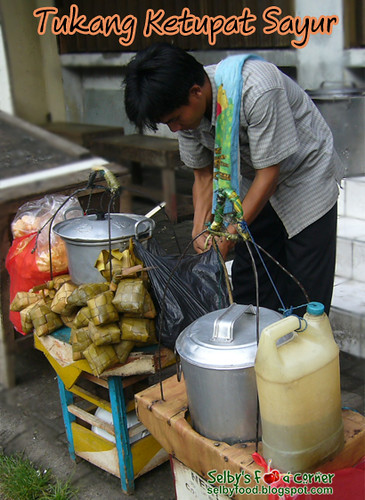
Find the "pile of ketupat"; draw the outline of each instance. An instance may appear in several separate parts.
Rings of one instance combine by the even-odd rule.
[[[10,310],[20,312],[22,326],[24,333],[33,333],[39,337],[50,334],[64,325],[71,328],[71,342],[74,361],[86,358],[94,375],[98,376],[117,363],[125,363],[133,347],[156,343],[155,326],[156,309],[149,291],[150,287],[147,274],[143,269],[143,264],[134,257],[132,246],[123,252],[113,250],[112,269],[113,278],[111,282],[83,284],[78,286],[73,283],[69,275],[58,276],[51,281],[36,287],[28,292],[18,292],[11,304]],[[110,264],[103,254],[104,266],[98,268],[104,276],[110,277]]]

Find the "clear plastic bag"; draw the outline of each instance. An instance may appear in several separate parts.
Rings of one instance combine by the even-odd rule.
[[[41,199],[26,203],[19,209],[12,223],[12,231],[14,238],[6,258],[5,265],[10,277],[10,303],[19,291],[28,291],[33,287],[41,284],[51,279],[49,248],[49,225],[48,221],[56,212],[62,206],[53,224],[64,219],[66,212],[68,218],[80,215],[81,207],[77,199],[73,198],[67,201],[68,197],[60,195],[48,195]],[[68,265],[65,243],[52,231],[51,240],[52,276],[67,273]],[[10,311],[10,319],[14,326],[20,333],[25,334],[22,330],[20,312]],[[41,233],[37,233],[41,229]]]
[[[47,195],[41,199],[25,203],[19,209],[11,225],[12,232],[14,239],[42,230],[37,239],[36,258],[36,263],[40,272],[50,272],[49,245],[49,226],[50,222],[46,223],[62,205],[62,207],[54,219],[53,225],[64,220],[65,214],[69,218],[80,216],[81,206],[76,198],[71,198],[67,201],[68,197],[61,195]],[[52,231],[51,237],[52,261],[53,270],[55,273],[66,272],[67,268],[67,257],[65,245],[61,238]]]
[[[205,253],[193,255],[187,255],[182,258],[174,255],[167,255],[158,245],[154,238],[148,240],[148,249],[138,242],[134,242],[136,253],[146,267],[153,267],[148,272],[154,297],[159,307],[157,322],[157,332],[163,345],[173,350],[177,338],[184,328],[200,317],[212,311],[229,306],[229,298],[222,265],[218,258],[216,251],[212,248]]]

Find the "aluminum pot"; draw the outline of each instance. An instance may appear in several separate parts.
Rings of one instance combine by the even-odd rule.
[[[118,249],[122,251],[127,248],[131,237],[141,241],[151,237],[155,224],[153,220],[143,216],[131,214],[114,213],[110,215],[110,222],[108,215],[98,214],[94,214],[65,220],[57,224],[53,228],[54,232],[64,240],[68,258],[69,272],[73,282],[78,285],[85,283],[94,283],[106,281],[95,267],[95,263],[99,255],[102,250],[109,250],[109,240],[113,249]]]
[[[254,366],[257,348],[256,331],[256,307],[233,304],[230,307],[209,313],[200,318],[187,327],[179,336],[176,343],[176,350],[179,356],[186,385],[190,415],[194,429],[203,436],[230,444],[254,440],[256,435],[257,407],[257,393]],[[281,314],[265,308],[259,308],[260,330],[282,318]]]

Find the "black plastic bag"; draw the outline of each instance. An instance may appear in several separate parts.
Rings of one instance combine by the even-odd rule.
[[[143,247],[140,243],[135,242],[135,249],[138,256],[143,262],[146,267],[153,267],[154,269],[148,271],[154,295],[160,309],[158,316],[157,328],[161,343],[167,347],[173,350],[177,338],[184,328],[200,317],[212,311],[229,306],[229,298],[223,268],[216,252],[213,248],[201,254],[181,256],[167,255],[160,247],[154,238],[148,240],[148,248]]]

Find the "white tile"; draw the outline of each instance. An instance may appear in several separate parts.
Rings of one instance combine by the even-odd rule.
[[[365,220],[362,220],[352,217],[345,216],[347,217],[340,216],[338,219],[337,228],[337,232],[338,238],[342,238],[355,239],[359,241],[365,241]]]
[[[365,315],[365,283],[353,280],[347,280],[341,283],[340,283],[334,287],[332,302],[332,307],[350,312],[359,315]]]
[[[353,278],[362,282],[365,282],[365,243],[362,241],[356,241],[356,239],[353,243]]]
[[[351,279],[353,276],[353,244],[352,240],[343,238],[337,238],[336,263],[336,268],[335,275],[341,277]]]
[[[334,282],[334,286],[337,286],[345,282],[346,280],[347,282],[347,279],[343,277],[339,276],[336,275],[335,278]]]
[[[330,321],[336,341],[341,350],[365,359],[365,283],[354,280],[344,280],[337,278],[335,283],[330,314]]]
[[[365,181],[363,177],[359,177],[355,178],[347,179],[346,183],[345,210],[345,214],[350,217],[354,217],[365,220]]]

